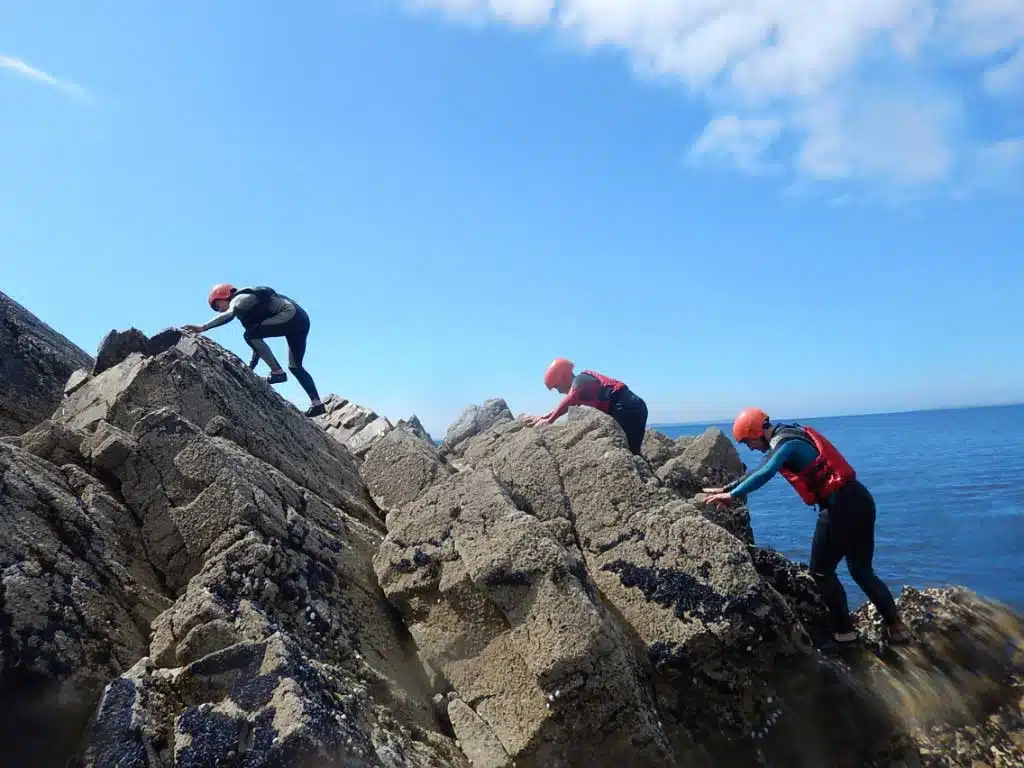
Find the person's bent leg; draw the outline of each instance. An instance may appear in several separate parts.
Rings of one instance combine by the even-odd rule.
[[[260,326],[256,326],[246,330],[243,337],[247,343],[271,370],[268,380],[272,383],[277,383],[285,380],[286,375],[280,364],[269,347],[264,340],[264,336],[271,336],[276,334],[264,332],[268,330]]]
[[[289,369],[303,388],[310,400],[310,407],[305,413],[310,416],[319,415],[325,412],[325,408],[321,400],[313,378],[302,365],[306,349],[306,343],[310,327],[309,319],[305,312],[300,310],[294,319],[286,337],[289,351]]]
[[[641,451],[644,440],[648,415],[646,403],[632,392],[627,392],[620,402],[616,402],[612,408],[611,413],[625,433],[630,451],[635,455],[642,455]]]
[[[831,519],[831,510],[823,510],[819,514],[814,533],[809,567],[833,619],[835,638],[841,642],[847,642],[857,639],[845,591],[836,572],[839,562],[845,554],[842,540]]]
[[[894,598],[890,590],[873,569],[874,533],[876,518],[876,508],[873,498],[867,489],[858,483],[844,496],[845,512],[850,522],[850,539],[846,557],[848,570],[851,576],[878,611],[895,641],[904,640],[907,632],[900,618]]]

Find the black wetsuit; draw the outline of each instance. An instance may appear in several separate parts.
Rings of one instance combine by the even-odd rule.
[[[235,294],[253,294],[257,300],[253,306],[238,304],[235,313],[245,329],[244,337],[246,341],[276,337],[285,337],[288,347],[288,367],[312,401],[319,401],[319,395],[313,379],[303,366],[303,362],[310,326],[309,316],[297,302],[266,287],[241,289]],[[289,304],[294,310],[289,319],[280,322],[280,316],[289,311]]]

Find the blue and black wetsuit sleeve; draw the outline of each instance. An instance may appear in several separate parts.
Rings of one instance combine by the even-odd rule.
[[[725,487],[725,491],[730,493],[734,498],[742,498],[766,484],[786,463],[798,458],[805,458],[802,454],[806,454],[807,449],[816,454],[815,448],[800,440],[787,440],[769,451],[762,463],[756,468],[742,477]]]

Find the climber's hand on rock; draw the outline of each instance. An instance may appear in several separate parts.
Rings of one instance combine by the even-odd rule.
[[[712,494],[703,499],[703,503],[715,506],[720,508],[722,507],[731,505],[734,501],[733,497],[728,493],[721,492]]]
[[[200,326],[193,324],[188,324],[181,327],[183,331],[196,333],[200,331]]]

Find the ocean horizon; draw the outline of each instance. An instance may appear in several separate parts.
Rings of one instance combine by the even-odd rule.
[[[861,411],[846,413],[810,416],[785,416],[773,417],[776,421],[787,422],[798,422],[827,419],[850,419],[863,417],[892,416],[919,413],[934,413],[955,412],[999,408],[1015,408],[1024,407],[1024,400],[1007,402],[977,405],[967,405],[947,406],[879,411]],[[675,422],[649,422],[648,427],[654,429],[701,426],[705,427],[727,425],[731,427],[732,417],[713,420],[702,420]]]

